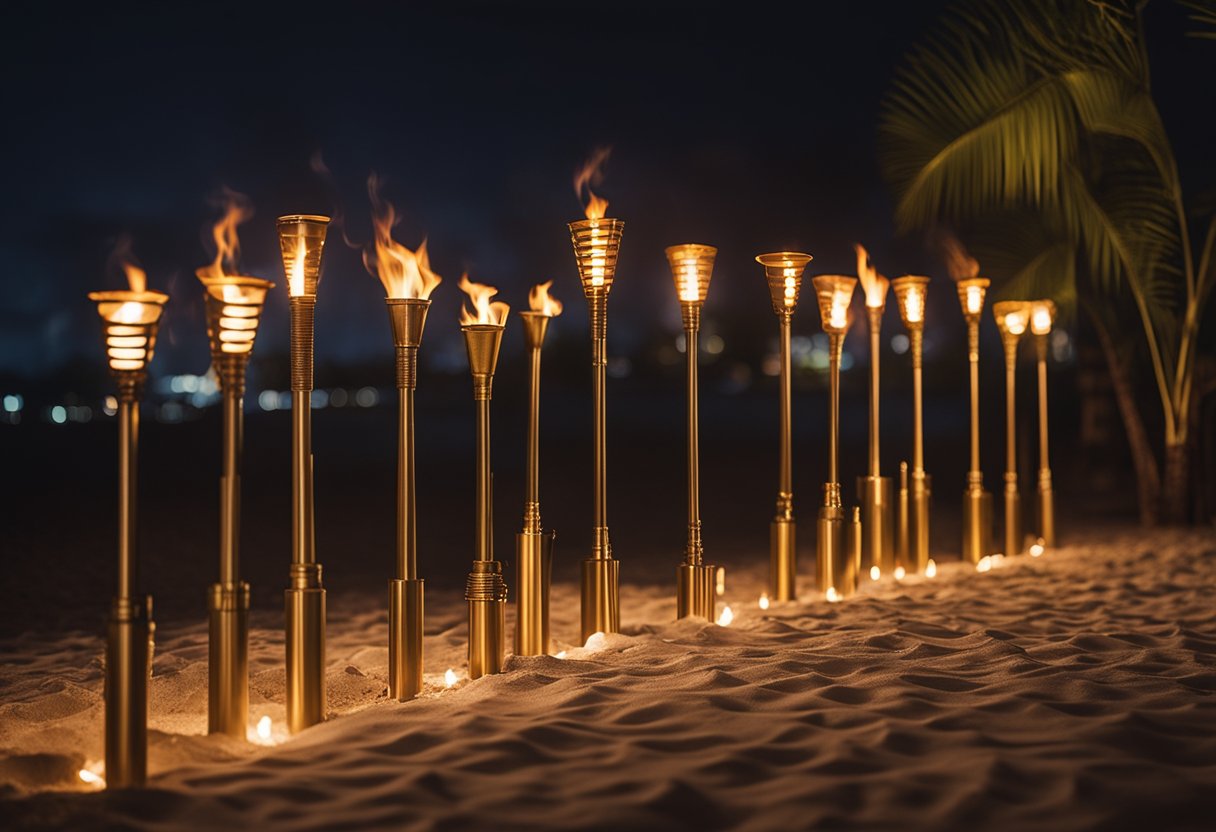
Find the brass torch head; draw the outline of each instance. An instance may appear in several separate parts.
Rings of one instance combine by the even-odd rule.
[[[1050,300],[1044,299],[1031,302],[1030,327],[1035,336],[1047,336],[1051,331],[1056,313],[1056,305]]]
[[[783,251],[758,255],[756,259],[764,268],[774,312],[779,315],[793,315],[798,302],[804,270],[812,259],[812,255],[798,252]]]
[[[523,323],[525,343],[529,350],[537,350],[542,347],[552,315],[536,311],[522,311],[518,313]]]
[[[431,303],[430,299],[412,298],[397,298],[391,297],[386,299],[395,347],[420,347],[428,310]]]
[[[320,276],[323,250],[330,218],[318,215],[288,215],[277,218],[277,227],[282,257],[290,297],[303,296],[315,298]]]
[[[849,308],[854,290],[858,282],[858,278],[842,275],[818,275],[811,279],[816,292],[823,330],[829,334],[842,334],[846,332],[850,323]]]
[[[1003,301],[993,304],[993,313],[1004,344],[1007,348],[1016,347],[1018,340],[1025,331],[1030,321],[1031,313],[1031,303],[1024,301]]]
[[[576,261],[585,296],[589,298],[595,295],[608,295],[612,287],[624,225],[623,221],[609,218],[577,220],[569,224]]]
[[[112,374],[121,382],[142,383],[146,375],[147,367],[152,359],[159,324],[168,295],[153,291],[118,290],[89,293],[88,297],[97,304],[97,311],[102,321],[107,360]]]
[[[469,324],[461,327],[465,337],[470,370],[475,379],[492,377],[496,370],[502,336],[505,328],[504,324]]]
[[[924,326],[924,318],[927,295],[927,287],[930,277],[906,275],[893,279],[891,283],[897,302],[901,319],[908,331],[922,331]]]
[[[204,290],[208,335],[210,342],[213,362],[216,366],[235,361],[246,362],[252,352],[266,295],[275,286],[272,282],[253,277],[224,276],[220,277],[200,277]]]
[[[958,304],[963,308],[963,317],[967,319],[967,323],[971,324],[978,323],[980,319],[980,315],[984,310],[984,295],[988,290],[989,279],[985,277],[968,277],[958,282]]]
[[[710,284],[714,262],[717,251],[716,247],[700,244],[682,244],[665,249],[679,301],[682,306],[691,306],[699,309],[705,302]]]

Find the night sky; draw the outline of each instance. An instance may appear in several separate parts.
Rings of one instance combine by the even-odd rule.
[[[464,370],[456,323],[460,272],[501,289],[501,298],[522,309],[530,284],[556,277],[555,294],[569,304],[560,329],[573,336],[587,327],[564,223],[582,215],[571,186],[572,173],[598,145],[613,146],[602,191],[627,226],[612,308],[611,349],[624,355],[678,331],[678,311],[662,249],[689,240],[721,248],[706,314],[736,354],[753,361],[764,349],[773,327],[754,254],[787,246],[815,254],[811,272],[856,272],[852,242],[866,242],[883,274],[944,273],[921,239],[894,237],[891,197],[879,174],[876,134],[882,96],[903,53],[936,24],[945,2],[809,4],[797,14],[749,5],[716,11],[697,5],[528,5],[413,10],[401,4],[195,6],[163,3],[137,12],[98,6],[70,14],[51,5],[10,14],[3,50],[8,171],[0,232],[4,302],[0,307],[0,378],[44,380],[73,366],[102,366],[97,328],[85,291],[123,285],[107,258],[119,234],[129,234],[153,287],[173,295],[153,373],[204,372],[208,358],[195,268],[208,261],[214,195],[225,185],[249,195],[258,213],[241,231],[243,272],[277,280],[257,354],[273,355],[286,349],[286,298],[272,222],[282,212],[342,213],[354,241],[369,238],[365,177],[375,169],[387,183],[385,193],[405,217],[396,236],[412,249],[427,235],[435,269],[448,280],[436,291],[424,359],[434,366]],[[319,304],[318,361],[347,367],[385,359],[390,351],[382,288],[336,233],[331,234]],[[1184,179],[1206,155],[1216,92],[1180,80],[1209,44],[1182,39],[1183,15],[1173,4],[1154,3],[1150,19],[1158,98],[1175,137]],[[950,293],[938,291],[929,300],[950,326],[959,326]],[[819,324],[808,307],[799,327],[816,333]],[[332,175],[315,174],[310,161],[319,154]]]

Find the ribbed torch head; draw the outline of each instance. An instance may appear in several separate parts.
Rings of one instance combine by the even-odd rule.
[[[152,359],[159,324],[168,295],[159,292],[122,290],[89,293],[88,297],[97,304],[97,311],[102,321],[104,341],[109,368],[119,383],[121,391],[135,393],[146,377],[147,366]]]
[[[812,259],[810,254],[783,251],[759,255],[755,258],[764,268],[774,312],[779,315],[792,315],[796,308],[798,302],[804,270]]]
[[[993,312],[995,320],[1003,340],[1007,344],[1015,344],[1020,337],[1025,331],[1030,321],[1031,313],[1031,303],[1024,301],[1004,301],[993,304]]]
[[[323,250],[330,218],[318,215],[287,215],[277,219],[277,227],[282,257],[290,297],[302,296],[315,298],[320,276]]]
[[[208,333],[213,361],[222,384],[227,381],[228,369],[234,367],[244,368],[252,352],[266,295],[273,286],[272,282],[252,277],[225,276],[200,278],[203,283]]]
[[[624,225],[623,221],[609,218],[579,220],[569,224],[576,261],[585,296],[589,298],[595,295],[608,296],[613,283]]]
[[[858,282],[858,278],[842,275],[818,275],[811,279],[815,289],[821,318],[822,327],[827,334],[842,334],[846,332],[850,323],[849,309],[853,293]]]
[[[990,284],[989,279],[978,277],[961,279],[957,281],[957,289],[961,309],[966,321],[970,324],[978,323],[984,306],[986,291]]]
[[[1056,305],[1050,300],[1045,299],[1031,302],[1030,328],[1035,336],[1047,336],[1051,331],[1056,313]]]
[[[928,277],[906,275],[892,280],[891,285],[897,300],[900,316],[906,329],[911,332],[918,331],[923,331],[927,293]]]
[[[696,322],[699,318],[699,311],[706,299],[712,275],[713,266],[717,251],[716,247],[699,244],[683,244],[667,248],[666,252],[679,301],[685,312],[686,325],[691,320]]]

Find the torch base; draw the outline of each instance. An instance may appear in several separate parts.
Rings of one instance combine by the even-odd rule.
[[[1024,553],[1020,494],[1014,485],[1012,491],[1008,486],[1004,493],[1005,526],[1004,531],[1004,555],[1010,556]]]
[[[1037,500],[1039,523],[1039,535],[1043,540],[1043,545],[1048,548],[1055,547],[1054,514],[1054,496],[1051,482],[1049,478],[1045,480],[1040,479],[1037,494]]]
[[[797,597],[796,580],[796,524],[794,520],[776,519],[770,525],[770,578],[769,587],[772,600],[778,602],[795,601]]]
[[[406,701],[416,696],[422,689],[423,675],[424,580],[420,579],[394,579],[389,582],[389,697],[398,701]]]
[[[209,626],[209,665],[208,731],[213,734],[220,733],[239,739],[246,739],[248,720],[248,618],[250,603],[250,588],[247,582],[231,584],[212,584],[208,594]]]
[[[516,535],[517,573],[516,627],[514,649],[516,655],[525,656],[548,655],[550,646],[549,604],[553,547],[555,543],[556,532],[548,533],[520,533]]]
[[[893,494],[893,480],[889,477],[866,476],[857,478],[857,488],[861,511],[861,521],[863,530],[861,569],[863,574],[867,574],[876,565],[883,574],[890,574],[896,566],[895,547],[895,516]]]
[[[581,641],[585,644],[588,638],[597,632],[614,633],[619,630],[619,561],[611,558],[590,558],[583,561],[581,579]]]
[[[501,672],[503,660],[505,623],[505,600],[469,600],[468,605],[469,639],[468,656],[468,674],[470,679],[474,680],[484,676]]]
[[[920,574],[926,569],[930,555],[929,529],[930,519],[931,476],[922,472],[921,474],[913,474],[908,506],[908,540],[907,561],[902,564],[909,574]]]
[[[107,788],[141,787],[146,783],[148,690],[152,659],[154,625],[151,619],[151,597],[147,596],[142,605],[130,599],[114,599],[107,629],[107,645],[105,661],[105,767]]]
[[[689,564],[685,563],[677,567],[677,619],[693,616],[713,621],[716,604],[716,567],[708,564]]]
[[[992,554],[992,522],[993,500],[991,492],[980,489],[969,489],[963,494],[962,533],[962,557],[965,562],[976,564],[983,558]]]
[[[326,591],[319,587],[292,588],[285,591],[286,625],[286,666],[287,672],[286,703],[288,730],[294,734],[325,720],[326,712],[325,645]]]
[[[819,510],[817,521],[817,589],[825,594],[831,588],[840,598],[852,595],[856,588],[858,564],[853,561],[846,542],[845,513],[842,507],[823,506]]]

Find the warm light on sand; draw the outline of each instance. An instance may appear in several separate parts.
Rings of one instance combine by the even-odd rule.
[[[870,572],[870,579],[873,581],[879,581],[881,577],[881,570],[879,566],[876,565],[871,567]]]
[[[560,660],[561,659],[565,659],[567,655],[567,651],[563,650],[558,652],[554,657]]]
[[[837,591],[835,587],[828,587],[825,593],[825,597],[828,602],[836,603],[842,600],[842,596]]]
[[[766,593],[762,593],[758,601],[758,605],[761,610],[765,610],[769,609],[770,601]]]
[[[584,646],[588,650],[596,650],[603,649],[606,643],[606,637],[603,631],[598,631],[589,636]]]
[[[1045,550],[1044,540],[1041,538],[1033,544],[1029,549],[1029,554],[1033,557],[1039,557],[1043,555]]]
[[[906,574],[905,568],[901,566],[897,566],[894,571],[894,576],[897,581],[905,578]]]
[[[929,559],[926,566],[925,573],[925,577],[932,578],[937,575],[937,567],[934,559]]]
[[[262,716],[259,720],[256,727],[256,732],[258,739],[264,742],[269,741],[272,736],[272,722],[270,716]]]
[[[989,556],[984,556],[976,563],[976,571],[981,573],[990,571],[992,567],[992,558]]]
[[[723,609],[718,618],[717,621],[718,626],[726,627],[732,623],[734,616],[730,606],[726,605]]]
[[[105,779],[99,774],[88,768],[83,768],[78,773],[79,779],[84,783],[92,787],[101,788],[105,788]]]
[[[459,679],[453,669],[450,668],[445,671],[444,678],[445,687],[449,688],[453,687]]]

